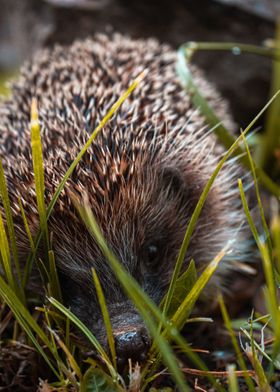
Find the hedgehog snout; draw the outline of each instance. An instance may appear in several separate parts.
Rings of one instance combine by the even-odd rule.
[[[132,362],[136,362],[140,363],[145,361],[149,349],[151,344],[151,340],[148,332],[145,327],[126,326],[126,327],[114,331],[115,346],[116,350],[118,367],[121,368],[127,364],[130,358]]]

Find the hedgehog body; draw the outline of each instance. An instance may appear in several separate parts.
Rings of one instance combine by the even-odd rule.
[[[156,303],[160,301],[167,287],[189,220],[204,187],[220,158],[214,135],[208,132],[203,118],[181,86],[175,71],[176,55],[167,45],[161,45],[155,40],[134,40],[116,34],[111,38],[101,35],[66,48],[57,46],[52,50],[44,50],[22,68],[20,78],[13,86],[12,97],[0,105],[0,151],[8,181],[20,256],[24,262],[29,248],[17,200],[21,198],[32,233],[36,234],[39,226],[33,175],[29,128],[31,100],[35,97],[38,103],[45,168],[46,204],[48,204],[63,175],[86,141],[89,135],[111,106],[140,72],[148,70],[145,80],[124,103],[117,113],[105,126],[88,150],[67,183],[49,220],[49,229],[52,234],[52,242],[65,300],[75,314],[101,339],[105,336],[90,269],[95,268],[102,283],[116,336],[141,324],[139,316],[125,296],[97,245],[86,229],[72,204],[71,194],[87,198],[109,246],[131,274]],[[235,180],[240,173],[237,164],[232,162],[225,165],[214,184],[199,219],[187,253],[185,266],[193,257],[199,268],[211,261],[230,239],[235,238],[230,255],[225,257],[216,275],[216,283],[246,255],[247,229],[241,227],[244,219]],[[195,68],[197,82],[214,108],[227,122],[226,106],[215,90]],[[146,345],[143,332],[135,337]],[[137,357],[140,352],[132,353],[134,348],[130,346],[128,355]]]

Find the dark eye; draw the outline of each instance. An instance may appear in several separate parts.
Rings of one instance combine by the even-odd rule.
[[[145,254],[145,264],[149,267],[154,267],[156,266],[159,259],[159,250],[158,246],[152,244],[148,246],[147,246]]]

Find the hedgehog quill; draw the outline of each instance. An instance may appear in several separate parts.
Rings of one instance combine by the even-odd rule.
[[[146,82],[127,99],[114,117],[107,123],[75,169],[56,203],[48,224],[65,304],[85,323],[101,342],[106,343],[106,335],[92,279],[91,268],[95,268],[104,291],[114,333],[118,358],[122,362],[143,360],[151,344],[145,325],[131,302],[127,299],[96,242],[88,232],[73,204],[72,195],[81,200],[86,197],[108,244],[120,261],[151,298],[158,304],[167,289],[187,225],[198,200],[223,151],[217,144],[214,134],[209,131],[202,115],[182,88],[175,71],[176,53],[167,45],[160,44],[155,40],[135,40],[116,34],[110,38],[102,34],[82,42],[78,41],[66,48],[58,46],[51,50],[42,51],[23,67],[18,81],[13,83],[11,98],[0,104],[0,152],[7,178],[16,231],[17,242],[20,258],[23,264],[30,250],[17,200],[20,196],[32,234],[36,235],[39,227],[30,142],[30,102],[35,98],[38,103],[45,172],[45,202],[49,203],[62,177],[87,140],[89,135],[112,105],[135,77],[147,69]],[[236,184],[241,172],[237,162],[231,161],[225,165],[211,189],[191,240],[184,265],[194,258],[199,268],[211,261],[230,239],[235,239],[231,253],[225,257],[211,285],[223,285],[229,272],[248,255],[248,229],[242,225],[244,218]],[[227,106],[216,91],[204,78],[200,71],[194,68],[196,82],[214,109],[227,124],[231,124]],[[42,246],[37,254],[42,260],[47,259]]]

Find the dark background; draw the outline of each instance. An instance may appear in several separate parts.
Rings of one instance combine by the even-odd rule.
[[[0,71],[5,72],[18,67],[25,59],[30,57],[40,47],[53,45],[57,43],[68,44],[76,39],[89,36],[96,32],[116,30],[134,37],[156,37],[162,42],[168,42],[176,49],[182,43],[190,40],[201,41],[232,41],[244,43],[262,44],[266,40],[274,37],[276,19],[280,9],[280,0],[274,0],[149,0],[0,0]],[[238,56],[234,56],[227,52],[200,52],[193,60],[204,69],[208,79],[214,82],[222,93],[229,101],[235,120],[239,126],[244,127],[255,115],[268,99],[271,67],[270,60],[257,56],[245,54]]]

